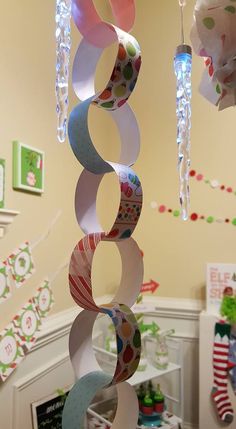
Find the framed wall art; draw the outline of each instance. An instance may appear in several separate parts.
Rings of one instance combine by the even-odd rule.
[[[13,188],[19,190],[37,193],[43,193],[44,189],[44,152],[38,149],[24,144],[18,141],[13,141]]]
[[[5,160],[1,159],[0,160],[0,208],[2,208],[4,207],[4,203],[5,185]]]

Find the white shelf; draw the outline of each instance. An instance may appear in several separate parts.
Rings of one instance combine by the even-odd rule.
[[[173,363],[169,363],[168,368],[164,370],[159,370],[150,364],[148,362],[147,367],[144,371],[136,371],[135,374],[127,381],[133,386],[147,381],[154,378],[159,377],[177,370],[180,370],[181,368],[180,366]]]
[[[8,226],[13,223],[14,220],[17,215],[21,213],[19,211],[3,209],[0,209],[0,238],[2,238],[5,234]]]

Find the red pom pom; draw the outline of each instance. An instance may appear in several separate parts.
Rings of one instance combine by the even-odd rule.
[[[164,213],[166,210],[166,206],[164,205],[160,205],[158,210],[159,210],[160,213]]]
[[[196,213],[192,213],[190,217],[190,218],[192,221],[196,221],[198,219],[198,215]]]

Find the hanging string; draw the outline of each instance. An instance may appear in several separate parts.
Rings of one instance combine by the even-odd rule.
[[[180,10],[181,29],[181,44],[185,44],[184,27],[184,16],[183,9],[186,5],[186,0],[179,0]]]

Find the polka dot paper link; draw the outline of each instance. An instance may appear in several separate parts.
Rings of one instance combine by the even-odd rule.
[[[211,0],[197,0],[194,12],[194,23],[191,32],[191,41],[196,54],[202,57],[206,57],[205,63],[206,69],[203,75],[199,90],[202,95],[209,101],[218,106],[220,111],[236,104],[236,54],[235,50],[236,40],[236,5],[234,0],[214,0],[214,8]]]
[[[110,0],[116,25],[103,22],[97,13],[92,0],[72,0],[72,16],[83,37],[76,54],[73,66],[72,79],[74,91],[81,102],[72,110],[68,124],[68,133],[70,144],[75,156],[84,168],[76,186],[75,203],[76,218],[85,235],[76,245],[72,253],[69,269],[69,284],[71,294],[76,303],[84,309],[75,320],[70,333],[69,346],[71,360],[77,380],[67,398],[63,412],[62,425],[64,429],[82,429],[87,408],[98,390],[117,384],[118,400],[117,414],[111,428],[116,429],[123,427],[136,429],[138,417],[138,404],[134,389],[125,382],[133,375],[139,364],[141,349],[140,332],[135,317],[129,307],[134,304],[140,291],[143,278],[143,259],[138,245],[131,237],[139,219],[142,207],[142,188],[139,178],[130,166],[136,161],[139,152],[140,138],[138,125],[133,112],[127,102],[136,84],[141,64],[141,53],[139,45],[135,38],[128,33],[134,23],[135,9],[134,0]],[[122,262],[122,273],[120,286],[111,302],[98,306],[93,298],[92,283],[92,260],[97,247],[102,240],[115,243],[120,253]],[[120,159],[118,163],[104,160],[97,151],[90,135],[88,124],[89,109],[95,107],[102,108],[110,115],[118,127],[121,143]],[[110,318],[116,331],[117,361],[114,375],[102,371],[97,362],[92,347],[92,332],[95,321],[99,313],[106,315]],[[100,183],[106,173],[115,173],[120,187],[120,200],[119,209],[115,220],[109,231],[105,232],[100,224],[96,210],[96,198]],[[96,67],[102,52],[112,43],[117,43],[117,55],[110,79],[102,90],[96,92],[94,86]],[[129,413],[125,413],[127,402],[129,402]]]

